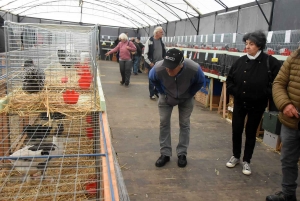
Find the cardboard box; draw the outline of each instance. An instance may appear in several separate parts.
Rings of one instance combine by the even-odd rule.
[[[279,150],[280,150],[280,145],[281,143],[280,136],[276,134],[270,132],[266,130],[264,130],[264,134],[263,141],[266,145],[274,149]]]
[[[270,112],[264,112],[263,119],[263,121],[262,128],[270,132],[271,133],[275,134],[280,135],[281,125],[281,124],[278,118],[278,112],[272,111]]]

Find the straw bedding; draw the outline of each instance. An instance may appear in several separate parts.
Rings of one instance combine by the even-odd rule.
[[[96,165],[99,169],[100,165],[95,163],[96,159],[95,157],[73,157],[69,158],[61,158],[51,159],[45,174],[44,180],[37,176],[37,180],[32,179],[29,181],[24,181],[24,173],[16,171],[10,167],[5,167],[0,169],[0,187],[3,187],[0,193],[0,198],[6,198],[3,200],[13,200],[16,196],[20,200],[31,201],[37,196],[37,200],[63,200],[85,200],[96,195],[91,195],[86,192],[85,187],[88,183],[96,180]],[[86,137],[85,128],[91,126],[85,120],[85,113],[77,114],[77,117],[75,113],[66,115],[66,119],[62,120],[64,124],[65,130],[60,138],[60,140],[64,141],[64,155],[75,154],[75,155],[82,154],[94,154],[94,141]],[[50,141],[52,136],[48,136],[47,140]],[[14,116],[11,121],[13,123]],[[27,119],[35,119],[31,117]]]

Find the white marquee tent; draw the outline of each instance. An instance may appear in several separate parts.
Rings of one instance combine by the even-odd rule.
[[[12,13],[16,15],[29,17],[68,21],[114,26],[123,27],[130,27],[134,28],[150,26],[198,16],[217,11],[224,10],[240,5],[256,1],[253,0],[0,0],[0,10]]]

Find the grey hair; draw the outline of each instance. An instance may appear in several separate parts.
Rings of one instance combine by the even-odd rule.
[[[264,31],[259,30],[257,31],[253,31],[255,32],[248,33],[243,36],[243,42],[246,42],[246,40],[250,40],[252,42],[258,47],[259,47],[259,50],[264,50],[266,45],[267,40],[266,35],[262,32]]]
[[[159,26],[155,28],[153,32],[153,35],[156,35],[157,32],[161,30],[162,30],[164,29],[160,26]]]
[[[119,35],[119,39],[122,40],[123,39],[128,40],[128,36],[124,33],[122,33]]]

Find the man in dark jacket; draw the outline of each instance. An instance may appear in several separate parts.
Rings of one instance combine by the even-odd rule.
[[[144,54],[145,68],[147,68],[149,72],[156,62],[162,60],[164,57],[166,53],[166,51],[164,43],[162,41],[163,31],[162,27],[157,27],[154,29],[153,36],[148,39],[145,44]],[[158,98],[158,96],[157,92],[155,88],[149,80],[149,85],[150,99],[155,100],[155,94]]]
[[[140,58],[142,54],[142,50],[140,46],[136,41],[135,39],[133,42],[136,47],[136,50],[132,56],[133,58],[133,73],[136,75],[138,75],[139,65],[140,62]]]
[[[140,63],[144,47],[145,47],[140,41],[140,37],[137,37],[135,42],[137,42],[135,43],[139,46],[140,50],[140,53],[138,53],[139,58],[138,67],[138,73],[142,73],[142,71],[140,69]],[[138,51],[138,48],[137,49]]]
[[[178,160],[178,167],[184,167],[187,165],[187,161],[186,157],[189,144],[190,132],[190,116],[193,110],[194,102],[194,96],[196,93],[202,86],[205,80],[204,74],[198,64],[189,59],[184,59],[183,53],[177,49],[170,49],[166,54],[164,60],[157,62],[151,70],[149,74],[149,78],[159,92],[158,106],[160,118],[160,133],[159,137],[160,145],[160,151],[161,155],[155,164],[158,167],[162,167],[169,161],[172,154],[171,139],[170,120],[172,112],[174,106],[178,105],[180,130],[179,137],[179,142],[176,149]]]

